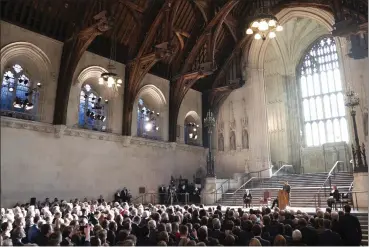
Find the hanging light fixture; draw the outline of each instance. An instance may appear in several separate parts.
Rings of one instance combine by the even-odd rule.
[[[111,42],[110,57],[107,69],[108,71],[101,74],[100,78],[99,79],[99,83],[100,85],[104,85],[115,90],[116,91],[118,91],[118,88],[122,86],[123,82],[116,72],[116,68],[115,64],[116,58],[116,28],[114,28],[112,35]]]
[[[268,11],[268,9],[265,5],[264,1],[258,1],[257,11],[246,30],[246,34],[249,35],[254,35],[254,39],[257,40],[261,40],[259,39],[266,40],[267,36],[268,37],[273,40],[276,36],[276,32],[280,32],[283,31],[283,26],[282,26],[278,23],[278,19]]]

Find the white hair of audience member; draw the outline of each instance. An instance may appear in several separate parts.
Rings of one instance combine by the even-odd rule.
[[[138,215],[142,215],[142,211],[141,213],[138,209],[134,208],[133,208],[130,213],[133,217]]]
[[[148,223],[148,228],[151,229],[156,229],[156,221],[154,220],[150,220]]]
[[[208,232],[208,230],[207,226],[204,225],[199,228],[201,228],[207,231],[205,232]]]
[[[12,239],[10,238],[6,238],[8,239],[4,239],[2,242],[2,245],[5,246],[13,246]]]
[[[319,207],[317,207],[315,212],[317,213],[317,212],[321,210]]]
[[[239,214],[236,210],[234,213],[234,217],[238,218],[239,216]]]
[[[338,212],[334,211],[331,213],[331,219],[333,220],[337,220],[338,221],[339,220],[339,216]]]
[[[164,213],[161,214],[161,220],[164,221],[168,221],[169,219],[169,218],[168,214],[164,212]]]
[[[257,220],[257,216],[255,214],[251,214],[249,218],[252,222],[255,222]]]
[[[146,211],[143,211],[142,215],[142,219],[143,217],[145,219],[150,217],[150,212],[148,210],[144,210]]]
[[[221,223],[219,219],[218,218],[214,218],[212,221],[213,229],[221,229]]]
[[[166,232],[171,233],[172,231],[172,224],[170,223],[166,223],[165,226]]]
[[[302,233],[298,230],[294,230],[292,234],[292,239],[295,241],[300,241],[302,238]]]
[[[301,210],[297,210],[297,214],[302,214],[302,211]]]
[[[324,216],[324,212],[322,210],[318,210],[317,213],[316,213],[318,218],[323,218]]]
[[[4,216],[5,214],[5,208],[1,208],[1,212],[0,210],[1,214],[1,216]]]

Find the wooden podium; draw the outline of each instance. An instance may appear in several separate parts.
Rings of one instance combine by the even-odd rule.
[[[289,200],[289,196],[287,192],[283,190],[279,190],[278,195],[278,203],[279,209],[284,210],[288,204]]]

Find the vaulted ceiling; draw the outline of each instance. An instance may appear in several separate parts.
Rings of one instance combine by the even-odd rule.
[[[368,14],[367,10],[368,2],[364,0],[204,0],[1,0],[1,19],[64,42],[63,53],[61,61],[61,70],[59,74],[54,124],[64,124],[66,116],[66,108],[71,78],[81,56],[86,49],[101,56],[109,57],[112,40],[117,44],[116,60],[127,65],[126,71],[123,134],[129,134],[133,103],[141,81],[146,73],[152,73],[171,81],[170,98],[170,111],[173,116],[177,114],[184,95],[191,88],[204,92],[210,92],[208,101],[210,105],[217,105],[233,90],[242,86],[241,50],[249,47],[252,40],[244,35],[245,26],[249,23],[250,19],[261,5],[269,6],[273,14],[284,8],[296,6],[320,8],[332,12],[337,22],[352,20],[358,24],[367,23]],[[170,139],[175,139],[176,120],[170,123]]]

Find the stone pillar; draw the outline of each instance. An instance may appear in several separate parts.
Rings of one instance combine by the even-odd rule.
[[[368,206],[368,172],[360,172],[358,173],[354,173],[354,177],[353,192],[357,192],[353,194],[353,202],[356,209],[356,204],[359,209],[363,209],[367,210]]]
[[[217,191],[216,190],[216,178],[214,177],[207,177],[205,181],[205,183],[204,187],[201,192],[202,197],[201,198],[201,203],[207,205],[214,205],[218,199],[220,199],[220,197],[218,198],[216,196],[213,192]]]

